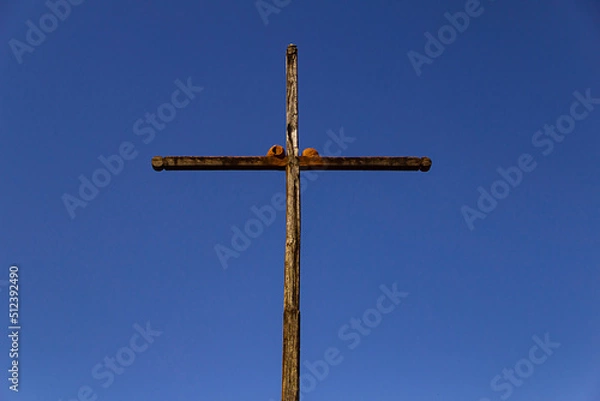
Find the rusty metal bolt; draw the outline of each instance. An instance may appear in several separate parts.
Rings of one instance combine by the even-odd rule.
[[[280,158],[284,158],[286,155],[285,151],[283,147],[279,145],[275,145],[271,147],[267,153],[267,156]]]
[[[302,152],[302,156],[309,157],[320,157],[320,156],[317,150],[313,148],[307,148]]]

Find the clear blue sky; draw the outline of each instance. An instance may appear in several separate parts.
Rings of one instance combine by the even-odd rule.
[[[285,143],[285,49],[290,42],[298,45],[300,81],[300,146],[346,155],[430,156],[434,162],[430,172],[320,172],[307,179],[302,197],[302,401],[340,400],[549,401],[596,401],[600,399],[598,261],[599,235],[600,11],[597,1],[483,1],[480,5],[451,0],[345,2],[302,0],[264,2],[265,20],[252,0],[220,2],[194,1],[88,1],[54,10],[62,19],[45,16],[51,10],[40,0],[0,5],[0,118],[2,165],[0,280],[7,280],[9,265],[19,265],[20,322],[19,393],[8,390],[9,342],[5,334],[0,341],[0,399],[25,401],[120,400],[173,400],[268,401],[280,398],[284,212],[274,209],[274,220],[257,227],[253,207],[265,210],[284,188],[283,172],[154,172],[149,161],[156,155],[264,155],[271,145]],[[457,32],[443,28],[457,12],[470,12],[469,23],[456,17]],[[245,230],[247,222],[256,237],[231,243],[236,229]],[[0,282],[3,310],[8,307],[6,282]],[[220,260],[214,247],[229,254]],[[41,17],[47,33],[38,32]]]

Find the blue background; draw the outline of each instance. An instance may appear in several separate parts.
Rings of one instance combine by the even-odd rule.
[[[509,395],[511,400],[599,401],[598,234],[600,190],[598,156],[600,104],[547,156],[531,143],[535,132],[569,111],[575,90],[600,98],[600,9],[596,1],[483,1],[483,13],[417,75],[407,55],[410,50],[424,54],[425,35],[448,23],[443,13],[464,11],[465,1],[293,1],[268,17],[266,26],[253,1],[87,1],[72,7],[71,14],[19,63],[8,41],[25,41],[28,19],[39,25],[39,18],[49,11],[43,0],[0,5],[0,123],[2,159],[0,278],[6,280],[11,263],[20,267],[21,347],[21,388],[15,395],[2,377],[1,399],[27,401],[76,399],[80,387],[90,385],[99,400],[276,400],[280,398],[283,259],[285,227],[284,212],[224,268],[214,250],[217,243],[231,248],[232,226],[242,227],[254,216],[250,208],[266,206],[286,186],[282,172],[154,172],[149,162],[154,155],[263,155],[273,143],[285,144],[285,48],[290,42],[298,45],[300,81],[300,148],[314,147],[322,152],[331,132],[353,138],[343,156],[386,155],[430,156],[434,163],[430,173],[356,172],[320,172],[302,194],[302,361],[315,362],[332,346],[344,357],[302,400],[501,400],[509,391],[494,391],[489,381],[527,356],[535,335],[560,343],[560,347]],[[132,142],[138,155],[71,218],[62,200],[63,194],[78,196],[80,174],[91,179],[101,156],[114,155],[123,142]],[[521,154],[531,154],[537,165],[485,218],[475,220],[471,231],[460,210],[464,205],[476,209],[480,186],[488,191],[500,177],[495,169],[515,166]],[[352,350],[338,334],[340,328],[376,305],[381,285],[394,285],[410,295]],[[147,144],[133,131],[134,122],[170,100],[177,80],[188,80],[205,89]],[[106,389],[91,373],[94,366],[128,345],[137,325],[147,325],[162,333]],[[2,370],[8,369],[8,338],[1,336]],[[311,372],[302,366],[303,383]],[[8,307],[4,285],[1,304]]]

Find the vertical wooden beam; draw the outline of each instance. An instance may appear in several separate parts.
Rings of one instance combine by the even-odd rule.
[[[284,299],[283,332],[282,379],[282,401],[299,401],[299,393],[300,337],[300,217],[300,177],[298,131],[298,78],[297,47],[291,43],[287,49],[286,62],[287,88],[286,129],[286,144],[289,163],[286,168],[286,193],[287,197],[286,226],[285,263],[284,270]]]

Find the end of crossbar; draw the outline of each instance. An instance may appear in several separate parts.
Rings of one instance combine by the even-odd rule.
[[[432,163],[431,159],[427,157],[422,157],[421,160],[420,167],[420,171],[423,172],[427,172],[431,169]]]
[[[163,157],[160,156],[156,156],[152,158],[152,166],[155,171],[160,171],[164,170],[164,164]]]

